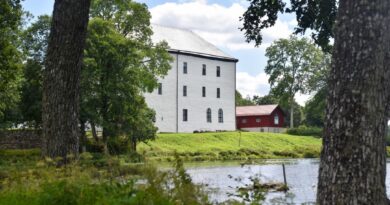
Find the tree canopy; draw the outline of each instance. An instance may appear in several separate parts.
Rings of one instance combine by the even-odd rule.
[[[337,13],[338,8],[336,0],[314,0],[308,1],[290,0],[290,4],[288,4],[282,0],[250,0],[250,5],[241,18],[243,22],[243,27],[240,29],[245,32],[245,36],[248,42],[255,41],[256,45],[260,45],[262,42],[262,30],[274,26],[278,18],[278,15],[284,13],[295,13],[298,24],[294,32],[296,34],[304,34],[309,29],[313,30],[312,37],[315,43],[321,46],[323,50],[328,52],[331,50],[330,39],[334,37],[333,28]]]
[[[254,105],[254,101],[253,103],[252,101],[249,97],[249,99],[247,98],[243,98],[242,94],[238,91],[236,89],[235,94],[236,107],[237,106],[241,106]]]
[[[4,115],[4,111],[13,107],[20,98],[18,90],[20,86],[22,78],[21,59],[21,54],[18,48],[20,44],[19,32],[22,24],[22,16],[23,12],[19,0],[6,0],[0,2],[0,49],[0,112],[0,121],[3,121]]]
[[[47,42],[49,35],[51,18],[46,15],[38,16],[37,20],[30,25],[22,34],[22,45],[24,58],[23,71],[24,81],[23,79],[21,90],[21,100],[19,104],[19,108],[21,113],[21,117],[20,121],[24,122],[27,126],[31,126],[37,128],[41,126],[42,120],[42,75],[47,46]]]

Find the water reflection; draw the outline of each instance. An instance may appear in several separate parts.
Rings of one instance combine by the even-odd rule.
[[[283,182],[282,162],[286,167],[286,176],[288,185],[290,189],[287,193],[279,192],[273,192],[266,194],[266,199],[264,204],[314,204],[316,196],[316,190],[317,176],[319,163],[318,159],[295,159],[291,160],[266,160],[259,163],[261,164],[241,165],[237,162],[217,163],[206,163],[186,164],[187,170],[195,183],[206,185],[208,189],[212,191],[210,195],[211,199],[215,202],[222,202],[230,199],[228,193],[234,192],[237,187],[250,183],[249,177],[258,175],[262,182]],[[242,179],[240,180],[233,180],[235,179]]]

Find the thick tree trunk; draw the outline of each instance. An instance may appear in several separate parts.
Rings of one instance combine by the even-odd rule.
[[[43,87],[43,134],[44,140],[42,152],[44,156],[51,157],[62,157],[66,163],[69,153],[77,158],[79,149],[79,85],[80,71],[87,28],[90,0],[56,0],[54,6],[51,28],[45,64]]]
[[[328,104],[326,114],[322,152],[319,173],[319,179],[317,197],[317,204],[372,204],[378,205],[387,204],[385,180],[386,174],[386,160],[385,133],[387,121],[385,113],[390,91],[390,73],[389,64],[390,32],[389,28],[390,22],[390,0],[340,0],[338,18],[335,33],[335,41],[332,66],[329,82]]]

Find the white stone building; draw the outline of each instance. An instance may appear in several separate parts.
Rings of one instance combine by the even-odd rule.
[[[166,77],[160,80],[160,87],[151,93],[146,93],[145,96],[147,104],[156,111],[156,125],[159,129],[159,132],[186,132],[201,131],[236,130],[235,103],[236,73],[236,63],[238,60],[228,55],[217,48],[194,33],[188,30],[153,25],[154,34],[152,38],[154,42],[166,41],[170,47],[169,52],[174,59],[171,65],[171,69]]]

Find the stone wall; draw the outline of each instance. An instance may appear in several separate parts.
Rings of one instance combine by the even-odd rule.
[[[24,149],[39,148],[41,145],[41,138],[40,131],[32,130],[7,130],[5,131],[0,131],[0,149]]]

